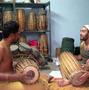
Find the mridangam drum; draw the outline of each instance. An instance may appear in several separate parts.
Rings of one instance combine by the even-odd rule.
[[[31,54],[35,57],[39,57],[40,54],[38,50],[34,47],[30,47],[30,46],[26,44],[21,42],[20,44],[19,42],[19,48],[20,52],[24,53],[28,55],[29,53],[33,53]]]
[[[38,45],[38,49],[40,53],[44,56],[48,56],[49,51],[49,47],[47,34],[40,34],[39,36]]]
[[[20,44],[19,42],[19,51],[30,56],[31,56],[36,59],[38,63],[37,64],[41,65],[39,66],[44,66],[48,64],[46,60],[45,59],[35,47],[30,47],[30,46],[26,44],[21,42]]]
[[[20,32],[21,31],[26,28],[26,21],[25,14],[25,10],[23,9],[17,9],[16,11],[16,15],[15,18],[17,23],[18,21],[19,27]]]
[[[13,55],[14,55],[18,54],[19,50],[17,45],[11,45],[10,48],[11,51]]]
[[[15,67],[15,71],[18,72],[24,70],[24,73],[26,73],[28,78],[29,76],[31,79],[32,80],[28,79],[27,79],[24,81],[28,84],[33,84],[37,82],[40,76],[39,68],[37,64],[32,60],[30,59],[25,58],[23,59],[19,59],[19,60],[16,66]]]
[[[59,66],[63,69],[64,73],[71,83],[72,85],[77,86],[78,86],[84,83],[86,80],[82,81],[79,81],[76,79],[84,74],[81,72],[82,68],[81,66],[74,56],[68,52],[63,52],[60,56],[60,63],[62,64]]]

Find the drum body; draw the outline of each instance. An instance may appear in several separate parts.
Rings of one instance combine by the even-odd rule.
[[[47,18],[46,15],[39,15],[38,18],[38,30],[40,31],[44,31],[42,30],[46,31],[48,26],[47,22]]]
[[[86,80],[82,81],[79,81],[76,79],[84,74],[81,72],[82,68],[78,61],[77,61],[73,55],[68,52],[63,52],[60,56],[60,63],[61,63],[60,67],[63,69],[64,73],[71,83],[72,85],[77,86],[78,86],[84,83]]]
[[[30,12],[29,14],[28,12],[28,16],[27,25],[28,29],[33,31],[36,30],[37,30],[37,24],[36,13],[32,12]]]
[[[38,20],[37,24],[39,32],[40,31],[44,31],[42,30],[46,31],[48,26],[47,17],[46,18],[47,11],[45,10],[39,10],[38,13]]]
[[[41,34],[39,35],[38,44],[38,49],[40,53],[44,56],[48,56],[49,51],[49,47],[48,42],[47,34]]]
[[[27,41],[26,36],[20,36],[20,37],[18,41],[18,46],[20,42],[26,43],[27,45]]]
[[[24,73],[27,74],[27,77],[31,77],[32,79],[31,80],[27,79],[24,81],[28,84],[33,84],[37,82],[40,76],[39,68],[37,64],[32,60],[30,59],[25,58],[23,59],[18,59],[20,60],[16,62],[18,62],[16,66],[15,65],[15,70],[16,72],[24,70]]]
[[[5,8],[4,11],[3,20],[3,24],[6,23],[6,22],[14,19],[13,17],[13,13],[12,8]]]
[[[16,17],[15,18],[17,23],[18,21],[19,27],[20,32],[21,31],[26,28],[26,22],[25,13],[24,9],[17,9],[16,12]]]

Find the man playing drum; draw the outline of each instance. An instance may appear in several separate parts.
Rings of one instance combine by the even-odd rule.
[[[82,60],[83,64],[87,64],[86,63],[89,58],[89,25],[84,25],[81,30],[80,35],[80,39],[83,40],[80,45],[80,52],[81,54],[77,56],[75,54],[74,57],[78,60]],[[67,79],[61,67],[60,70],[63,77],[63,80],[58,80],[57,82],[58,86],[65,86],[70,84],[69,80]],[[80,77],[78,79],[79,81],[83,81],[83,80],[88,78],[89,76],[89,72],[87,71],[82,71],[84,74]]]
[[[2,35],[3,33],[3,38],[1,42],[0,43],[0,90],[47,90],[48,83],[47,80],[43,80],[39,79],[39,81],[32,85],[24,85],[27,84],[25,81],[25,79],[31,79],[29,76],[28,78],[25,72],[24,74],[24,70],[22,71],[20,71],[16,73],[14,73],[13,66],[13,59],[12,54],[10,50],[10,46],[16,42],[19,38],[20,36],[19,27],[18,23],[17,23],[14,21],[9,21],[5,23],[3,27],[3,30]],[[50,79],[49,77],[48,82]],[[23,84],[24,82],[25,84]]]

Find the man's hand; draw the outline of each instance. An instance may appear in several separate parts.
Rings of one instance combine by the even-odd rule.
[[[31,77],[27,77],[27,73],[23,73],[26,71],[22,70],[24,71],[21,71],[15,74],[15,77],[16,81],[19,81],[26,84],[30,84],[25,81],[29,81],[33,79]]]
[[[85,74],[83,74],[83,75],[76,80],[81,81],[82,81],[86,80],[89,76],[89,72],[87,71],[80,71]]]

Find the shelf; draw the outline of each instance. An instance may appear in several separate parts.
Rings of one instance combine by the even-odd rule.
[[[13,3],[11,2],[0,2],[0,7],[13,7]]]
[[[22,7],[31,8],[43,8],[47,7],[50,3],[51,2],[41,3],[33,3],[35,4],[29,3],[22,3],[16,2],[15,5],[15,7],[20,7],[24,8]]]
[[[35,33],[40,33],[51,32],[48,30],[46,31],[19,31],[22,33],[27,32],[28,33],[32,33],[30,32]]]

